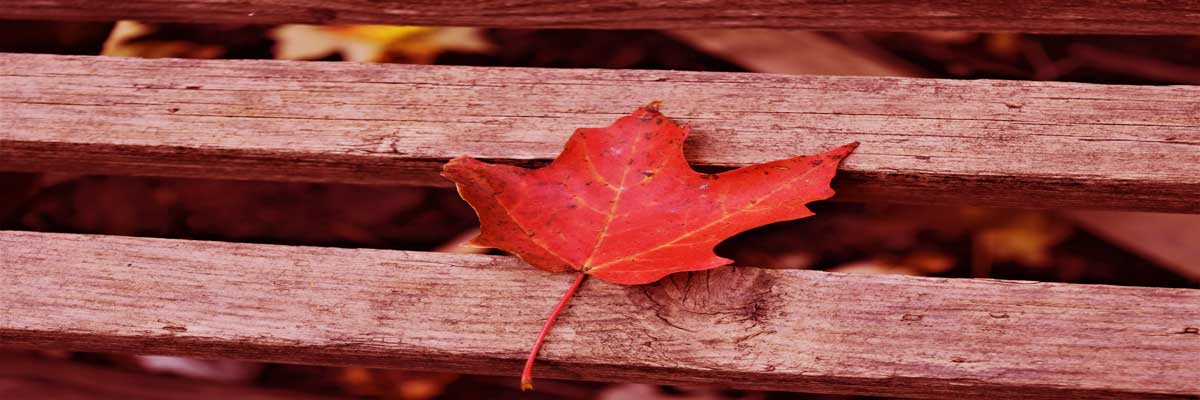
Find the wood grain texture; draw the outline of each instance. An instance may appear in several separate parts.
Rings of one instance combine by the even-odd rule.
[[[915,72],[893,65],[888,64],[812,32],[757,29],[740,30],[701,30],[669,31],[671,35],[711,54],[735,63],[751,71],[768,73],[879,76],[917,76]],[[1065,210],[1064,214],[1091,232],[1187,277],[1200,280],[1200,215],[1110,211]]]
[[[855,140],[863,144],[846,161],[834,185],[841,200],[1032,207],[1075,207],[1200,213],[1200,86],[1150,87],[1007,81],[962,81],[901,78],[796,76],[757,74],[647,71],[526,69],[270,61],[154,60],[7,54],[0,59],[0,170],[363,183],[449,184],[437,174],[445,160],[464,154],[485,160],[530,166],[542,165],[557,155],[575,127],[602,127],[652,100],[665,100],[664,114],[694,127],[684,152],[699,169],[712,171],[823,151]]]
[[[41,359],[26,355],[4,354],[0,356],[0,399],[104,400],[200,400],[223,399],[254,400],[325,400],[348,399],[343,397],[312,395],[293,391],[255,388],[234,384],[227,384],[114,369],[68,361]]]
[[[891,31],[926,30],[1007,31],[1057,33],[1164,34],[1200,33],[1200,5],[1186,1],[1033,0],[1014,2],[999,0],[977,1],[843,1],[767,0],[718,1],[706,0],[595,0],[552,2],[528,0],[429,1],[381,0],[191,0],[187,1],[127,0],[115,3],[97,0],[9,0],[0,15],[3,19],[96,20],[132,19],[145,21],[246,23],[385,24],[513,27],[681,29],[742,27],[785,28],[812,30],[882,30]]]
[[[678,383],[717,383],[746,388],[944,398],[972,396],[1037,398],[1088,397],[1182,397],[1200,395],[1200,370],[1193,367],[1200,350],[1200,290],[851,274],[752,268],[726,268],[671,277],[647,286],[623,286],[589,280],[559,320],[539,358],[537,376],[573,379]],[[183,355],[301,363],[440,370],[516,376],[545,316],[574,277],[569,274],[548,274],[509,257],[374,250],[301,247],[4,231],[0,235],[0,305],[0,342],[8,346]]]

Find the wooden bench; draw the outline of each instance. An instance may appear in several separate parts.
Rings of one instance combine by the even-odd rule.
[[[554,156],[575,127],[601,126],[651,99],[665,100],[667,113],[695,127],[686,152],[700,168],[718,170],[810,152],[853,140],[863,142],[836,183],[840,200],[1026,207],[1086,208],[1200,213],[1200,87],[1153,87],[1059,83],[648,71],[561,70],[270,61],[145,60],[3,53],[0,72],[0,170],[382,184],[449,185],[436,174],[445,160],[461,154],[517,165],[541,165]],[[540,376],[587,380],[717,384],[760,389],[934,398],[988,397],[1186,397],[1200,395],[1200,290],[726,268],[632,288],[593,281],[565,313],[539,357]],[[545,315],[571,277],[538,272],[509,257],[374,250],[359,250],[11,231],[0,233],[0,346],[179,355],[302,363],[516,374]],[[816,6],[750,1],[743,5],[687,1],[648,9],[632,2],[482,2],[468,6],[356,1],[304,2],[274,0],[198,1],[167,7],[160,1],[128,1],[110,8],[93,1],[13,1],[0,11],[0,18],[103,19],[257,23],[408,23],[507,26],[643,28],[742,26],[837,29],[973,29],[1053,32],[1200,33],[1196,10],[1161,10],[1138,2],[1026,1],[1033,14],[1011,15],[1011,7],[949,2],[941,8],[905,6],[905,2]]]

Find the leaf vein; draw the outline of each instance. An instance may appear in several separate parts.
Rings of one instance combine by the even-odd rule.
[[[591,261],[608,236],[608,231],[616,217],[616,212],[619,206],[622,195],[626,189],[625,184],[633,162],[629,162],[624,166],[620,183],[617,189],[605,223],[601,230],[600,234],[591,252],[584,261],[581,269],[586,272],[590,270],[589,265]],[[635,138],[629,151],[630,157],[634,157],[637,153],[637,148],[639,144],[639,139]]]
[[[766,194],[750,202],[744,207],[732,213],[725,213],[722,217],[696,229],[681,235],[669,241],[649,249],[617,259],[609,261],[591,268],[587,271],[594,271],[602,269],[617,263],[630,260],[639,256],[666,248],[674,247],[682,240],[692,236],[720,223],[724,222],[733,216],[741,213],[749,211],[754,208],[764,200],[774,195],[780,191],[791,186],[795,182],[807,177],[811,173],[819,168],[810,168],[797,176],[787,181],[783,184],[777,186],[772,190]]]

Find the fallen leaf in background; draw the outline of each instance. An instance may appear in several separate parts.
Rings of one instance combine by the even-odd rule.
[[[370,396],[388,400],[427,400],[441,395],[444,391],[445,387],[459,378],[459,374],[445,373],[366,369],[368,368],[351,367],[344,368],[338,378],[338,383],[346,392],[356,396]]]
[[[463,254],[486,254],[490,248],[469,245],[469,241],[478,236],[480,232],[478,228],[474,228],[464,232],[442,245],[432,250],[435,252],[441,252]]]
[[[1015,58],[1019,56],[1021,51],[1020,48],[1021,35],[1016,33],[995,33],[985,35],[985,48],[993,55],[1005,58]]]
[[[885,274],[894,274],[918,276],[934,275],[947,272],[955,267],[955,258],[949,255],[931,252],[917,252],[896,260],[888,258],[878,258],[845,264],[829,269],[830,272]]]
[[[903,259],[900,263],[914,269],[924,275],[932,275],[944,273],[951,270],[955,267],[955,258],[947,254],[927,251],[912,253]]]
[[[830,272],[873,274],[887,274],[910,275],[921,275],[916,271],[901,265],[893,264],[881,259],[872,259],[868,260],[855,262],[842,265],[829,269]]]
[[[137,365],[148,371],[173,374],[186,377],[229,383],[246,383],[254,380],[263,369],[262,364],[229,360],[204,360],[181,357],[167,356],[133,356]]]
[[[422,64],[430,64],[442,52],[483,53],[491,52],[494,48],[484,37],[481,29],[457,27],[430,27],[375,25],[326,26],[292,24],[278,27],[270,33],[276,41],[275,54],[276,59],[299,60],[312,60],[321,59],[337,54],[347,61],[368,62],[404,62]]]
[[[117,22],[103,46],[101,54],[105,56],[150,58],[179,58],[212,59],[219,58],[225,54],[225,48],[217,45],[208,45],[179,40],[138,40],[154,33],[158,28],[154,25],[133,21],[126,20]]]
[[[773,257],[774,261],[766,264],[762,264],[764,268],[785,269],[808,269],[813,267],[816,261],[817,255],[806,251],[787,251],[779,254]],[[757,264],[745,264],[748,265],[759,265]]]
[[[966,212],[978,220],[985,221],[985,227],[974,234],[973,241],[972,266],[973,275],[979,277],[989,277],[992,264],[1002,262],[1016,262],[1030,267],[1045,268],[1051,265],[1050,249],[1069,237],[1073,230],[1069,224],[1056,219],[1044,212],[1034,211],[1009,211],[968,209]]]

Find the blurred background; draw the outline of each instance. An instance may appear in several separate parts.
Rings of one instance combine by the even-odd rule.
[[[279,59],[526,67],[648,69],[1066,81],[1141,85],[1200,84],[1200,36],[1083,36],[953,32],[899,33],[836,33],[762,30],[658,31],[529,30],[387,26],[250,26],[155,24],[135,22],[89,23],[2,21],[0,27],[0,51],[158,58]],[[1020,210],[826,202],[813,206],[819,217],[767,226],[740,235],[718,246],[718,253],[748,266],[957,277],[978,277],[1143,286],[1200,288],[1200,216],[1067,210]],[[463,252],[457,244],[471,237],[478,225],[473,212],[451,189],[44,174],[0,173],[0,229],[141,236],[263,243]],[[49,351],[19,352],[0,352],[0,376],[24,375],[38,379],[0,380],[0,392],[31,395],[50,386],[62,386],[65,398],[155,398],[138,387],[210,388],[212,397],[256,398],[505,399],[769,399],[846,398],[841,396],[741,391],[710,387],[677,387],[542,380],[536,392],[520,393],[515,377],[484,377],[452,374],[199,360],[186,358]]]

